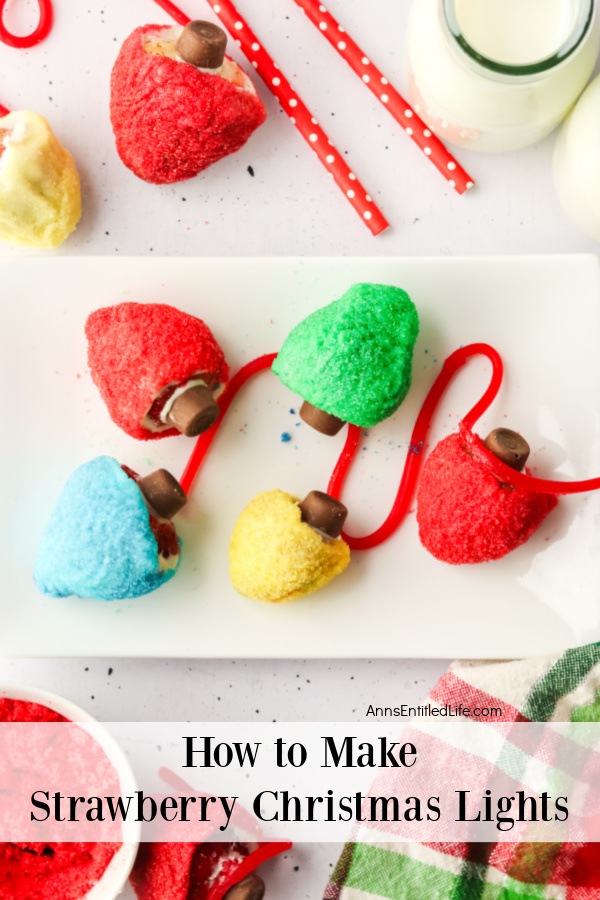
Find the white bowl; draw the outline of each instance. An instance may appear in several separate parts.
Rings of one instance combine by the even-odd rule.
[[[94,724],[93,736],[100,744],[117,772],[122,795],[132,794],[137,788],[135,777],[127,758],[112,736],[88,713],[69,700],[39,688],[18,684],[0,684],[0,699],[11,699],[40,704],[53,710],[70,721],[83,724]],[[113,900],[120,895],[126,884],[135,860],[139,845],[140,823],[125,822],[123,826],[123,843],[110,862],[102,877],[85,896],[85,900]]]

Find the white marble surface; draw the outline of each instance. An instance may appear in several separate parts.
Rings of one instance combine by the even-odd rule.
[[[562,213],[552,189],[551,160],[553,136],[526,151],[496,158],[461,153],[459,158],[477,181],[477,187],[462,199],[454,194],[290,0],[240,0],[238,5],[393,224],[387,233],[374,239],[352,211],[264,87],[258,85],[270,118],[242,151],[190,182],[161,188],[140,183],[118,162],[108,121],[109,70],[121,42],[135,25],[168,20],[150,0],[103,0],[99,2],[56,0],[56,26],[46,44],[25,53],[0,46],[1,102],[12,108],[33,108],[47,116],[59,136],[76,157],[84,188],[84,216],[77,231],[57,254],[251,255],[443,255],[596,251],[596,245],[578,233]],[[448,661],[218,661],[114,661],[112,660],[0,660],[0,681],[29,682],[64,694],[101,719],[176,720],[350,720],[362,717],[370,701],[382,705],[421,700],[446,666]],[[403,44],[409,0],[331,0],[331,8],[400,90],[406,87]],[[300,846],[268,872],[271,899],[319,898],[338,847]],[[12,0],[7,21],[22,27],[34,20],[34,0]],[[183,8],[193,17],[211,17],[207,2],[187,0]]]

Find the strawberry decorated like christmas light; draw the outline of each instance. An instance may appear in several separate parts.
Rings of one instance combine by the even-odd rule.
[[[249,77],[225,52],[227,40],[225,32],[213,23],[201,21],[191,22],[175,8],[179,24],[174,26],[150,24],[135,29],[123,44],[112,71],[110,113],[118,153],[123,163],[140,178],[151,183],[164,184],[189,179],[226,156],[239,150],[266,118],[266,111]]]
[[[7,106],[0,104],[0,239],[16,246],[41,249],[53,249],[63,243],[76,227],[81,216],[81,193],[79,176],[72,156],[62,145],[43,116],[30,110],[11,111]],[[53,24],[53,10],[51,0],[38,0],[39,20],[35,29],[28,35],[15,35],[4,24],[3,15],[7,0],[0,0],[0,42],[14,49],[27,50],[44,41],[50,32]]]

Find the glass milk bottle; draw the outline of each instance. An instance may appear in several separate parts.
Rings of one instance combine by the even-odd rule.
[[[555,147],[554,158],[554,179],[558,197],[566,212],[578,227],[591,237],[600,242],[600,75],[587,88],[560,131]]]
[[[565,116],[585,86],[592,73],[600,44],[600,37],[594,0],[413,0],[408,29],[408,49],[411,101],[423,119],[442,139],[473,150],[496,152],[518,149],[537,141],[554,129]]]

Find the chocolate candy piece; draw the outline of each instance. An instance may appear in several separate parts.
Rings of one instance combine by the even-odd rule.
[[[530,452],[530,448],[526,440],[518,433],[509,429],[503,428],[493,429],[483,443],[492,453],[509,466],[517,471],[522,471],[525,465]]]
[[[177,480],[166,469],[160,469],[147,476],[138,479],[137,483],[146,501],[159,518],[170,519],[187,504],[187,497]]]
[[[333,436],[337,434],[345,424],[343,420],[320,409],[314,406],[307,401],[304,401],[300,409],[299,413],[304,422],[312,427],[319,432],[328,436]]]
[[[252,873],[228,891],[225,895],[224,900],[262,900],[265,894],[266,887],[264,881],[256,874]]]
[[[195,20],[186,25],[176,43],[176,50],[181,59],[197,67],[207,69],[219,69],[223,63],[227,41],[227,35],[219,26],[207,21]]]
[[[219,408],[210,390],[204,385],[196,385],[181,393],[174,401],[167,416],[169,423],[186,436],[196,436],[207,430],[216,420],[219,414]]]
[[[301,511],[303,521],[317,530],[324,533],[333,538],[337,538],[341,533],[349,510],[339,501],[322,491],[312,491],[298,504]]]

